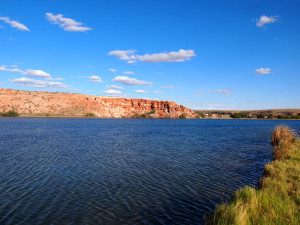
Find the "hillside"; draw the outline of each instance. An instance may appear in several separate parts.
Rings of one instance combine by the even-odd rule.
[[[94,113],[97,117],[112,118],[125,118],[140,117],[163,118],[177,118],[183,114],[188,118],[194,118],[197,114],[191,110],[183,106],[171,101],[164,101],[126,98],[108,97],[79,94],[67,93],[51,92],[29,91],[6,89],[0,89],[0,112],[6,112],[10,110],[13,110],[17,112],[22,116],[68,116],[72,117],[77,116],[83,116],[88,113]]]

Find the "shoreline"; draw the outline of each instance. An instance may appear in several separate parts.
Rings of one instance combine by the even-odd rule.
[[[239,189],[234,193],[229,202],[216,205],[214,213],[204,224],[291,224],[299,224],[300,220],[300,191],[299,189],[300,183],[299,179],[300,169],[299,163],[300,159],[300,141],[295,133],[288,127],[282,125],[276,127],[272,135],[272,144],[274,148],[273,154],[275,158],[265,166],[263,176],[259,182],[258,189],[248,186]]]
[[[139,118],[133,117],[107,117],[95,116],[75,115],[68,115],[52,114],[48,115],[34,114],[21,114],[18,116],[1,116],[1,114],[0,113],[0,118],[10,118],[14,117],[25,118],[84,118],[103,119],[181,119],[179,118],[157,118],[151,117],[145,118],[137,117]],[[269,119],[259,118],[186,118],[184,119],[193,120],[255,120],[270,121],[274,120],[275,121],[296,121],[300,120],[300,119],[279,119],[275,118]]]

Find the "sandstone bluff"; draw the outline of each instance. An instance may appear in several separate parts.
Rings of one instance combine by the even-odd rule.
[[[97,117],[112,118],[130,118],[144,114],[153,118],[177,118],[183,114],[188,118],[194,118],[197,114],[191,110],[183,106],[171,101],[164,101],[126,98],[107,97],[79,94],[51,92],[27,91],[7,89],[0,89],[0,112],[12,110],[16,111],[22,115],[36,116],[40,115],[75,116],[81,116],[87,113],[94,113]]]

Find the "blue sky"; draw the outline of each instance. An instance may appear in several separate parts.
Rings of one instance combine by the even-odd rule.
[[[243,109],[300,108],[300,1],[211,1],[189,0],[128,0],[70,1],[0,0],[0,87],[14,89],[70,92],[96,95],[167,100],[171,100],[193,109]]]

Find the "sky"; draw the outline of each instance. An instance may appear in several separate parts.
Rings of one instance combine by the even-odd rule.
[[[170,100],[192,109],[205,110],[239,110],[300,108],[300,0],[247,1],[155,0],[71,0],[51,0],[46,1],[26,0],[0,0],[0,88],[77,93],[104,96],[166,100]]]

